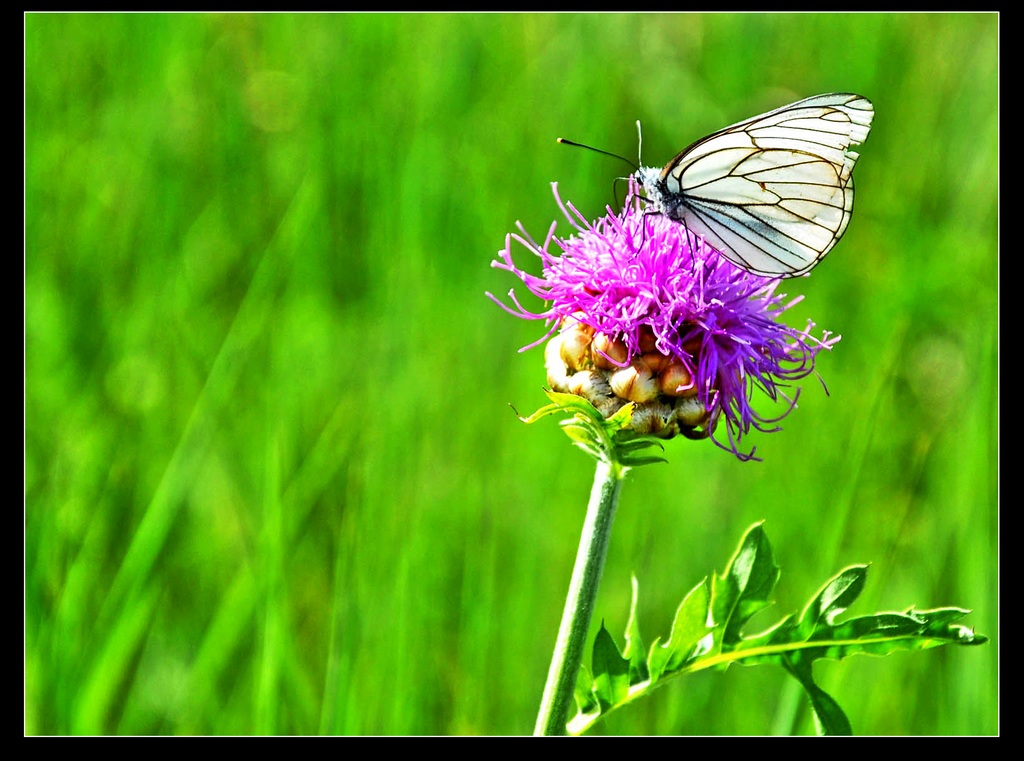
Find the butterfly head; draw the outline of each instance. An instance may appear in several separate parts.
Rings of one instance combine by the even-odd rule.
[[[664,170],[658,167],[641,167],[632,175],[643,191],[648,210],[653,213],[659,213],[671,217],[676,217],[680,204],[681,197],[677,189],[673,189],[670,185],[674,178],[666,177]]]

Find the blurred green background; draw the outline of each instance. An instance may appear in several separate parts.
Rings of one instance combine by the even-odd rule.
[[[442,15],[28,15],[25,19],[25,733],[516,734],[532,732],[594,468],[549,419],[526,427],[513,416],[545,404],[542,349],[516,353],[545,329],[502,312],[483,293],[504,294],[519,281],[488,266],[517,219],[539,236],[558,215],[549,182],[592,218],[616,198],[612,180],[628,170],[609,158],[555,144],[560,135],[635,157],[637,118],[644,124],[644,163],[661,164],[694,139],[743,118],[817,92],[854,91],[874,100],[877,116],[857,169],[857,211],[846,238],[810,278],[787,282],[782,291],[807,298],[787,315],[792,326],[810,319],[844,338],[818,365],[830,395],[811,377],[783,432],[749,436],[764,462],[742,463],[707,442],[670,441],[668,463],[631,472],[623,491],[595,618],[621,639],[634,571],[640,582],[640,622],[647,641],[668,633],[678,600],[707,573],[722,569],[747,526],[763,518],[783,571],[768,625],[802,605],[832,573],[851,563],[872,562],[867,590],[850,613],[960,605],[990,644],[818,664],[815,674],[863,734],[992,734],[998,731],[997,490],[997,14]],[[594,730],[606,734],[813,733],[804,698],[783,670],[760,667],[691,676],[616,714]]]

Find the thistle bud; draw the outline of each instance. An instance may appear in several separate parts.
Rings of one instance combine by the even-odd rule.
[[[655,399],[658,395],[658,384],[655,376],[648,365],[641,359],[636,359],[628,366],[613,372],[609,378],[609,385],[616,396],[637,403],[643,403]]]
[[[560,356],[568,367],[574,370],[582,370],[593,366],[590,347],[594,333],[593,327],[572,319],[561,332]]]
[[[594,337],[592,344],[592,359],[596,368],[609,370],[622,368],[629,359],[629,351],[625,344],[621,341],[610,337],[602,333],[597,333]]]
[[[682,397],[695,396],[697,392],[692,375],[683,362],[677,359],[673,359],[660,370],[657,380],[659,389],[662,394],[675,397]]]

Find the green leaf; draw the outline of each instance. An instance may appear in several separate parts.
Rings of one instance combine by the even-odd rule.
[[[621,702],[627,697],[629,689],[629,661],[622,656],[610,634],[602,623],[601,627],[596,636],[593,648],[592,663],[594,674],[593,691],[603,711]]]
[[[653,446],[664,448],[661,440],[655,437],[638,435],[629,429],[636,404],[627,403],[607,419],[587,399],[571,394],[546,390],[545,392],[552,402],[527,417],[519,416],[520,420],[529,424],[556,413],[571,414],[571,418],[561,421],[560,425],[572,442],[592,457],[617,466],[623,473],[627,470],[649,464],[665,462],[664,458],[641,454]]]
[[[582,715],[588,715],[600,712],[598,701],[592,689],[593,679],[585,664],[581,664],[580,670],[577,675],[577,680],[574,695],[577,706],[578,713]]]
[[[763,529],[763,523],[758,523],[748,530],[724,573],[713,578],[712,589],[712,617],[715,625],[723,627],[718,648],[738,642],[742,628],[752,616],[770,604],[770,596],[780,575],[780,570]]]
[[[668,462],[665,458],[653,456],[651,457],[639,457],[623,458],[622,464],[631,468],[639,467],[644,465],[664,463]]]
[[[810,632],[820,621],[830,625],[837,616],[846,610],[861,593],[866,581],[867,565],[857,565],[845,569],[824,585],[822,589],[803,610],[798,626],[801,631]]]
[[[632,403],[627,403],[609,418],[606,421],[608,426],[611,431],[617,431],[627,427],[631,421],[636,404]]]
[[[564,422],[561,426],[566,434],[571,439],[578,442],[591,443],[592,437],[589,428],[586,426],[572,422]]]
[[[820,734],[848,736],[853,734],[851,725],[847,717],[837,702],[814,682],[809,662],[794,663],[787,658],[783,663],[788,672],[796,678],[802,685],[807,693],[813,708]]]
[[[988,639],[957,622],[970,612],[956,607],[879,613],[837,621],[858,598],[865,587],[868,565],[855,565],[844,569],[826,582],[811,598],[799,615],[787,614],[772,627],[755,635],[743,633],[752,616],[767,607],[781,572],[761,523],[748,529],[723,573],[702,581],[689,592],[678,607],[668,641],[654,640],[644,663],[641,657],[642,641],[637,618],[638,584],[635,578],[626,635],[625,655],[620,652],[603,624],[595,639],[590,673],[582,670],[577,685],[578,714],[566,725],[570,734],[581,734],[608,713],[644,695],[673,678],[705,669],[723,669],[736,662],[745,665],[772,664],[782,667],[800,683],[807,694],[822,734],[851,735],[853,727],[837,701],[815,684],[812,671],[814,661],[821,658],[844,659],[854,654],[887,655],[897,651],[921,650],[948,644],[981,645]]]
[[[619,431],[614,438],[614,442],[618,459],[631,467],[658,462],[663,463],[668,461],[664,458],[659,456],[644,456],[640,454],[652,447],[656,447],[664,451],[663,441],[651,436],[636,436],[627,431]]]
[[[678,607],[668,642],[662,645],[657,642],[652,646],[648,661],[651,681],[655,681],[661,677],[663,673],[677,671],[691,658],[706,653],[712,641],[706,637],[715,628],[708,624],[708,616],[710,600],[709,580],[705,578],[687,594]]]
[[[649,678],[647,661],[645,655],[637,617],[638,587],[638,582],[635,576],[631,576],[632,594],[629,619],[627,623],[625,635],[625,647],[622,655],[629,661],[629,676],[628,683],[632,685],[645,681]]]

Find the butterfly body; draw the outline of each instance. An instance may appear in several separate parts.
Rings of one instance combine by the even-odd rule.
[[[859,156],[851,147],[861,144],[868,135],[874,111],[871,102],[857,94],[842,93],[813,96],[727,127],[688,146],[663,168],[641,167],[634,175],[641,186],[649,209],[681,223],[740,267],[755,274],[773,277],[790,277],[804,274],[817,265],[843,235],[850,221],[854,199],[852,171]]]

